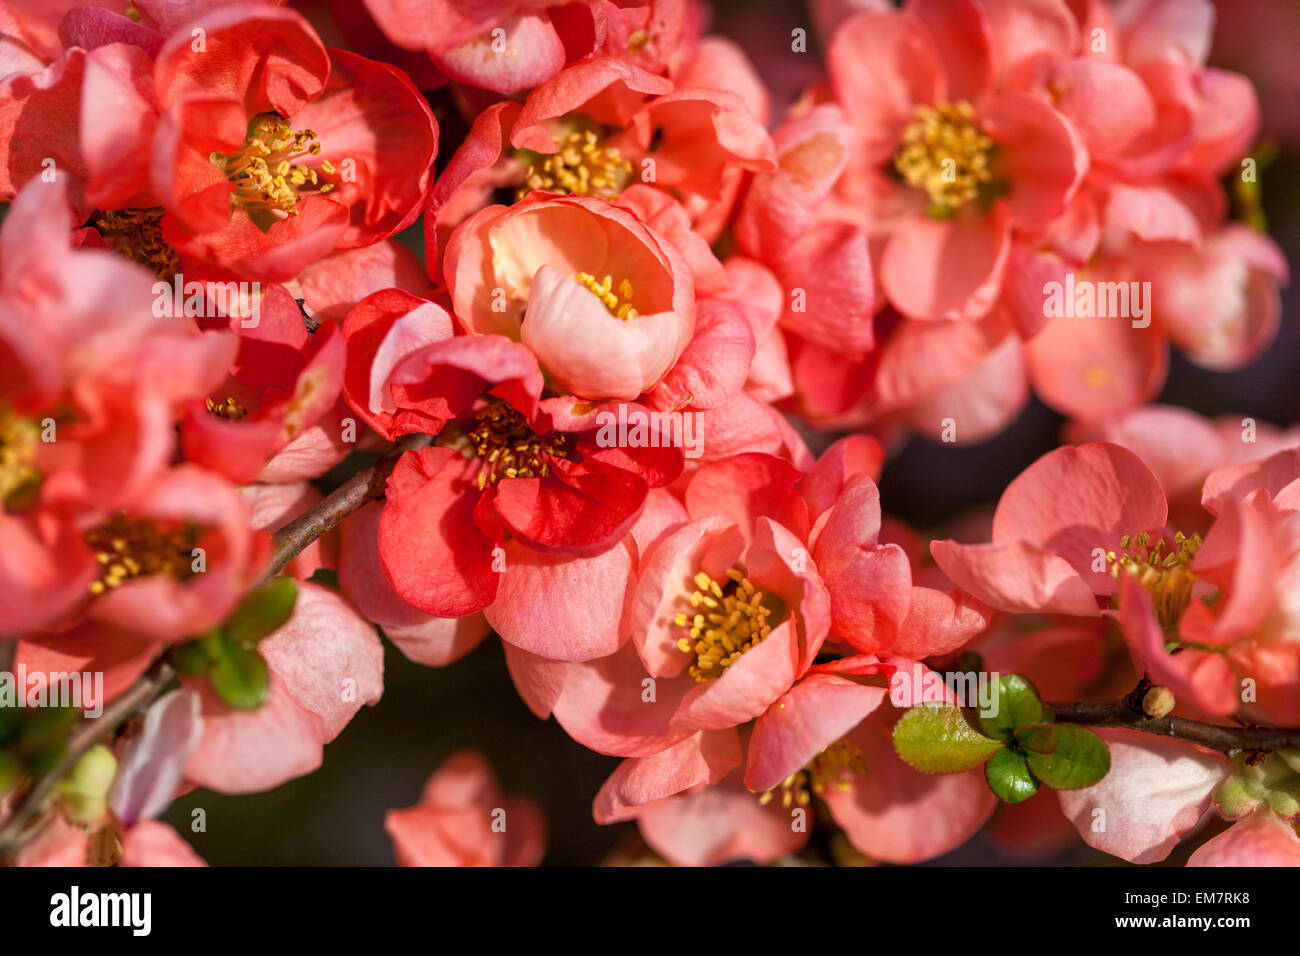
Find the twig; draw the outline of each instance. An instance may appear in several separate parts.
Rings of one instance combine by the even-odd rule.
[[[26,824],[41,813],[48,798],[62,779],[73,769],[84,754],[137,712],[145,708],[176,675],[165,659],[157,659],[147,672],[107,706],[99,717],[83,719],[71,733],[64,755],[52,768],[35,779],[19,804],[0,830],[0,852],[19,846],[38,828],[27,829]]]
[[[1098,727],[1125,728],[1180,739],[1225,753],[1250,750],[1269,751],[1300,748],[1300,730],[1257,727],[1227,727],[1209,724],[1170,715],[1159,718],[1149,718],[1125,700],[1100,703],[1048,702],[1058,722],[1072,723]]]
[[[28,826],[45,811],[45,805],[59,782],[70,772],[85,753],[150,704],[175,676],[173,668],[161,657],[154,661],[146,673],[106,706],[99,718],[83,718],[70,734],[64,756],[51,768],[35,778],[19,803],[0,829],[0,854],[16,850],[39,831],[39,826]],[[271,560],[251,587],[256,589],[268,583],[306,547],[384,491],[387,479],[402,452],[425,446],[433,439],[426,435],[413,435],[402,441],[391,454],[356,474],[310,509],[282,528],[274,536]],[[16,641],[0,643],[0,652]]]
[[[341,523],[345,518],[384,492],[388,477],[402,452],[422,447],[433,441],[429,435],[412,435],[400,442],[391,454],[356,474],[316,505],[282,528],[275,534],[270,562],[252,586],[254,590],[267,584],[306,547]]]

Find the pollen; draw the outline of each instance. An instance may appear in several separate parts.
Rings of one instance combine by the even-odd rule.
[[[766,638],[771,631],[768,619],[773,611],[764,604],[762,591],[756,590],[752,582],[735,569],[728,569],[726,583],[718,583],[702,570],[693,578],[696,588],[689,600],[695,611],[693,615],[677,614],[676,625],[689,629],[689,637],[680,638],[678,645],[681,651],[694,655],[697,661],[689,667],[689,673],[698,684],[719,676],[745,653]]]
[[[906,183],[925,192],[929,197],[932,216],[948,217],[968,203],[988,195],[997,186],[994,168],[997,144],[976,125],[973,107],[966,101],[940,103],[936,106],[918,105],[915,118],[903,130],[901,147],[894,159],[894,167]]]
[[[219,418],[232,421],[239,421],[249,413],[245,407],[236,402],[234,398],[228,396],[224,402],[218,402],[209,397],[205,399],[206,410],[211,414]]]
[[[135,578],[158,575],[184,580],[193,576],[193,553],[199,538],[198,528],[191,523],[169,525],[149,519],[118,515],[88,533],[86,540],[101,568],[100,576],[89,586],[92,595],[100,595]]]
[[[33,420],[16,415],[7,405],[0,404],[0,502],[6,510],[22,508],[33,501],[42,483],[42,475],[34,463],[39,440],[39,429]]]
[[[639,314],[631,304],[634,291],[631,282],[625,278],[619,283],[615,291],[612,276],[607,274],[601,280],[591,274],[583,272],[569,276],[576,282],[591,292],[604,304],[612,316],[625,321],[637,318]]]
[[[1175,535],[1173,548],[1166,551],[1166,542],[1163,538],[1152,543],[1150,535],[1145,531],[1135,535],[1124,535],[1120,541],[1121,552],[1108,551],[1107,558],[1112,576],[1118,579],[1121,572],[1133,575],[1152,597],[1155,609],[1162,626],[1167,629],[1174,628],[1189,602],[1196,579],[1190,568],[1202,543],[1201,535],[1195,534],[1189,537],[1180,532]]]
[[[536,434],[522,414],[508,405],[499,402],[488,406],[477,414],[474,425],[466,434],[469,448],[483,461],[475,483],[480,490],[505,478],[524,478],[545,477],[551,473],[551,463],[554,458],[568,459],[571,454],[568,435],[561,433]]]
[[[785,778],[782,783],[766,791],[759,796],[759,803],[766,806],[780,793],[783,807],[788,809],[795,806],[804,807],[810,804],[813,795],[822,796],[832,788],[847,793],[852,787],[852,776],[857,773],[865,773],[867,768],[859,748],[846,738],[841,738],[825,749],[802,768]]]
[[[528,193],[534,190],[571,194],[590,195],[611,199],[617,196],[630,176],[633,167],[617,147],[604,147],[593,130],[571,132],[558,144],[560,148],[556,153],[538,156],[538,160],[528,166],[523,183],[517,191],[517,198],[522,198]]]
[[[248,210],[250,214],[276,220],[298,215],[298,200],[309,193],[327,194],[335,188],[335,184],[325,180],[321,174],[332,175],[336,170],[327,160],[312,161],[321,154],[321,146],[313,129],[294,130],[286,120],[275,113],[257,115],[249,124],[245,146],[240,152],[232,154],[212,153],[210,159],[236,187],[231,202]]]
[[[93,218],[94,224],[111,250],[150,269],[165,281],[171,281],[181,267],[179,255],[163,239],[161,220],[165,211],[160,207],[137,209],[100,211]]]

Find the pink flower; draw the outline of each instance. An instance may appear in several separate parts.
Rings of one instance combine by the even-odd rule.
[[[423,99],[399,70],[343,51],[329,51],[297,12],[262,6],[230,6],[204,15],[207,49],[192,51],[189,29],[178,27],[158,54],[153,78],[161,113],[153,143],[152,184],[168,215],[163,224],[166,241],[180,251],[263,279],[282,280],[293,277],[303,266],[339,248],[361,246],[384,239],[414,220],[427,185],[429,167],[437,147],[437,127]],[[283,187],[262,179],[262,166],[276,160],[291,167]]]
[[[893,671],[894,664],[878,664],[873,656],[828,663],[813,669],[759,715],[744,745],[734,730],[701,732],[659,752],[625,760],[598,793],[593,811],[599,824],[635,818],[648,843],[671,861],[683,865],[711,865],[743,857],[762,863],[801,849],[809,836],[811,795],[822,797],[852,845],[870,858],[891,862],[914,862],[943,854],[968,839],[985,822],[995,803],[978,771],[938,776],[921,774],[896,755],[889,735],[898,712],[886,702],[886,688],[857,682],[856,676]]]
[[[454,80],[503,94],[510,94],[539,85],[559,71],[569,61],[587,56],[603,39],[607,20],[604,5],[586,0],[556,6],[536,0],[495,0],[470,7],[447,0],[414,7],[391,0],[364,0],[367,10],[392,42],[405,49],[424,50],[439,70]]]
[[[658,751],[701,730],[727,730],[755,718],[811,665],[828,632],[830,604],[826,589],[807,552],[808,507],[793,485],[800,475],[789,464],[770,456],[750,453],[703,466],[692,477],[685,491],[685,515],[669,511],[641,560],[625,613],[629,643],[612,654],[565,668],[561,691],[543,704],[576,740],[600,752],[638,756]],[[526,699],[528,685],[544,680],[553,663],[516,653],[507,659]],[[710,624],[710,615],[722,615],[720,623]]]
[[[216,475],[186,463],[161,473],[120,509],[91,511],[79,516],[41,512],[28,515],[4,515],[0,527],[5,544],[0,569],[0,593],[16,612],[8,623],[13,633],[66,628],[86,618],[155,641],[169,641],[200,634],[226,618],[264,562],[270,542],[249,527],[247,510],[235,489]]]
[[[527,200],[511,207],[489,206],[459,226],[448,245],[445,268],[454,314],[467,333],[503,335],[524,342],[561,389],[588,399],[634,399],[663,380],[690,340],[696,324],[695,288],[690,269],[679,251],[627,210],[592,197],[570,196]]]
[[[175,270],[177,259],[201,260],[260,280],[283,281],[335,249],[363,246],[386,238],[414,221],[428,184],[430,166],[437,147],[437,127],[423,98],[397,69],[341,50],[328,51],[300,14],[273,5],[241,4],[195,5],[187,11],[202,20],[202,43],[168,10],[160,32],[137,28],[123,17],[107,34],[98,25],[76,20],[73,38],[95,46],[90,51],[73,44],[41,73],[12,75],[0,83],[0,127],[5,129],[0,191],[11,193],[45,171],[44,157],[60,156],[59,175],[81,219],[98,209],[100,227]],[[23,125],[33,110],[67,120],[29,131]]]
[[[389,811],[385,819],[385,829],[393,841],[394,852],[401,866],[536,866],[543,855],[546,838],[546,824],[541,809],[528,797],[502,795],[489,763],[478,752],[466,750],[451,755],[426,783],[417,806]]]
[[[1300,839],[1293,826],[1267,810],[1258,810],[1199,847],[1190,857],[1187,865],[1195,867],[1261,867],[1300,866]]]
[[[1295,454],[1286,450],[1264,460],[1214,473],[1206,481],[1205,504],[1217,517],[1204,538],[1167,526],[1167,503],[1156,477],[1134,454],[1116,445],[1093,443],[1059,449],[1041,458],[1006,489],[994,517],[991,542],[979,545],[936,540],[931,547],[937,563],[955,583],[989,605],[1014,613],[1050,613],[1094,617],[1103,613],[1102,598],[1118,606],[1118,617],[1137,668],[1155,682],[1171,688],[1180,704],[1194,713],[1225,717],[1241,712],[1258,721],[1288,725],[1300,718],[1294,702],[1300,674],[1289,595],[1296,567]],[[1246,677],[1259,686],[1251,697],[1242,693]],[[1170,640],[1180,645],[1171,653],[1165,647]]]
[[[839,26],[827,55],[833,88],[857,134],[857,155],[870,166],[898,170],[912,211],[898,217],[880,257],[880,279],[886,295],[901,312],[916,319],[976,319],[986,314],[998,298],[1012,234],[1040,229],[1065,210],[1087,170],[1088,154],[1075,128],[1052,105],[1007,88],[1006,73],[1030,55],[1048,50],[1064,39],[1063,55],[1071,50],[1074,24],[1035,23],[1033,32],[1017,32],[1020,24],[1006,16],[1011,5],[998,3],[987,8],[955,2],[913,3],[903,13],[861,13]],[[944,159],[952,164],[953,176],[944,177]]]
[[[370,503],[342,525],[340,531],[342,537],[338,571],[340,588],[366,618],[381,627],[384,634],[411,660],[430,666],[443,666],[453,663],[473,650],[488,635],[489,625],[481,612],[454,618],[432,616],[407,603],[395,590],[381,562],[378,537],[382,504]]]
[[[1224,756],[1188,744],[1127,730],[1096,729],[1110,752],[1110,771],[1099,783],[1087,788],[1058,791],[1061,809],[1091,846],[1134,863],[1149,863],[1164,860],[1183,837],[1197,827],[1211,810],[1213,789],[1231,772]]]
[[[268,467],[272,459],[334,410],[344,375],[345,343],[338,326],[326,321],[309,334],[297,305],[282,287],[272,286],[259,304],[257,325],[240,331],[240,347],[229,376],[208,395],[190,405],[180,428],[186,458],[240,481],[252,481]],[[315,477],[342,459],[346,447],[321,436],[314,456],[299,446],[295,468],[300,476]]]
[[[1013,481],[1001,497],[993,521],[990,544],[961,544],[950,540],[933,542],[930,548],[939,566],[954,583],[990,606],[1015,613],[1056,613],[1096,617],[1100,612],[1097,596],[1109,596],[1119,588],[1105,555],[1111,551],[1122,551],[1121,537],[1130,540],[1143,533],[1157,541],[1165,526],[1167,508],[1162,489],[1148,468],[1131,452],[1103,442],[1051,451]]]
[[[187,682],[182,692],[197,699],[202,731],[185,756],[183,774],[189,783],[228,793],[248,793],[271,789],[288,780],[312,772],[321,765],[323,746],[335,739],[363,704],[374,704],[382,694],[383,650],[373,626],[331,589],[301,581],[292,615],[283,626],[259,642],[258,649],[270,671],[270,690],[266,701],[255,710],[237,710],[222,702],[204,676]]]
[[[207,865],[172,827],[155,820],[144,820],[132,827],[125,828],[114,839],[120,839],[120,847],[116,856],[116,865],[132,867],[199,867]],[[17,866],[47,866],[70,867],[110,865],[112,858],[102,858],[92,847],[91,834],[61,817],[55,818],[38,837],[23,847],[16,859]]]
[[[1113,418],[1071,423],[1064,429],[1064,438],[1074,445],[1096,440],[1116,443],[1137,454],[1157,478],[1169,504],[1170,523],[1188,532],[1205,532],[1212,517],[1202,506],[1202,487],[1208,476],[1222,467],[1263,460],[1277,452],[1300,445],[1300,428],[1282,429],[1249,416],[1226,414],[1211,420],[1177,406],[1151,405],[1137,408]]]
[[[411,308],[411,298],[395,292],[372,295],[350,314],[345,326],[350,355],[344,393],[365,418],[385,436],[419,430],[439,435],[437,446],[405,453],[390,476],[386,504],[378,526],[378,554],[393,589],[407,605],[439,618],[457,618],[487,609],[489,619],[506,640],[571,660],[605,655],[622,643],[615,604],[595,588],[571,594],[568,603],[539,596],[581,573],[622,595],[633,559],[623,539],[641,512],[650,490],[672,481],[681,470],[682,451],[674,447],[621,448],[601,442],[602,414],[617,416],[617,407],[561,397],[542,398],[542,376],[529,349],[498,335],[474,335],[438,340],[437,307],[429,303]],[[606,602],[599,610],[585,605],[587,599]],[[370,377],[353,373],[369,362]],[[551,620],[538,614],[541,608],[551,609]]]
[[[16,514],[32,508],[119,508],[169,463],[174,448],[171,420],[182,404],[202,396],[222,378],[234,354],[235,340],[229,332],[198,333],[188,321],[155,316],[151,308],[154,299],[148,272],[106,252],[72,247],[70,218],[61,184],[31,183],[14,202],[0,235],[0,364],[5,372],[0,391],[0,430],[7,453],[0,489],[7,510]]]
[[[675,83],[616,57],[600,56],[567,68],[532,91],[522,105],[509,101],[490,105],[475,118],[469,134],[430,193],[426,211],[426,255],[433,270],[451,229],[491,202],[494,191],[510,187],[519,199],[534,191],[595,196],[613,200],[636,184],[678,199],[695,229],[710,242],[717,238],[725,226],[747,170],[771,169],[773,148],[764,128],[767,106],[761,84],[744,54],[724,40],[710,39]]]
[[[744,453],[699,467],[684,488],[684,513],[667,508],[633,531],[641,556],[634,593],[625,616],[631,644],[604,658],[566,666],[517,651],[507,656],[517,685],[536,713],[553,714],[574,738],[595,750],[627,756],[643,756],[670,746],[699,730],[728,730],[754,719],[806,672],[825,641],[917,655],[943,653],[967,641],[988,624],[982,609],[959,595],[928,587],[913,587],[908,558],[896,544],[879,544],[879,505],[869,474],[879,465],[879,448],[867,438],[852,438],[836,444],[802,476],[786,462],[760,453]],[[712,615],[725,613],[713,605],[727,605],[726,626],[709,624]]]

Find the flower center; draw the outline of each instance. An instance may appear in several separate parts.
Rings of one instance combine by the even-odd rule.
[[[584,272],[571,275],[570,278],[591,292],[604,304],[612,316],[626,321],[637,318],[639,313],[630,303],[635,291],[627,278],[621,280],[615,293],[611,275],[606,274],[602,280],[598,280],[594,275]]]
[[[151,519],[120,515],[111,518],[99,527],[86,534],[86,541],[103,569],[99,578],[90,585],[91,594],[98,595],[138,577],[164,575],[183,581],[193,576],[193,552],[199,538],[198,528],[193,523],[165,526]]]
[[[973,107],[968,101],[940,103],[936,106],[917,105],[916,118],[903,130],[901,147],[894,159],[894,167],[906,183],[927,193],[931,204],[931,216],[948,217],[973,200],[990,198],[997,186],[993,166],[997,148],[993,140],[975,124]]]
[[[233,397],[228,396],[223,403],[216,402],[211,397],[205,398],[206,410],[216,417],[232,421],[239,421],[248,414],[248,409],[236,402]]]
[[[675,619],[678,626],[689,628],[689,638],[680,638],[678,645],[682,651],[696,655],[696,663],[689,667],[690,675],[699,683],[718,677],[747,651],[762,641],[772,630],[766,619],[773,613],[763,602],[763,592],[757,591],[751,581],[735,569],[728,569],[725,586],[714,580],[701,570],[693,579],[697,589],[688,600],[697,611],[692,617],[679,613]]]
[[[18,416],[6,405],[0,404],[0,500],[6,510],[19,509],[31,503],[39,490],[43,477],[34,464],[39,433],[39,429],[34,421]]]
[[[95,225],[110,249],[129,260],[145,266],[166,281],[170,281],[181,268],[180,256],[164,241],[161,222],[164,211],[160,206],[152,208],[100,211],[93,217]]]
[[[336,187],[333,183],[321,181],[319,171],[331,176],[335,171],[330,161],[322,160],[314,167],[300,160],[320,155],[321,147],[313,130],[296,131],[277,113],[258,114],[250,121],[244,148],[235,154],[211,153],[210,161],[224,172],[235,187],[232,202],[247,209],[259,225],[298,215],[297,200],[309,193],[327,194]]]
[[[852,786],[852,774],[866,772],[867,768],[859,748],[846,738],[842,738],[833,743],[803,767],[783,780],[781,784],[762,793],[759,798],[760,804],[767,805],[780,790],[782,805],[786,808],[796,805],[801,807],[809,805],[813,793],[821,797],[832,785],[842,792],[847,792]]]
[[[1173,629],[1190,601],[1192,589],[1196,579],[1190,567],[1203,541],[1198,533],[1188,537],[1179,531],[1174,538],[1174,550],[1166,551],[1166,543],[1163,538],[1152,544],[1150,535],[1145,531],[1133,536],[1125,535],[1120,539],[1121,553],[1112,551],[1107,554],[1112,576],[1117,579],[1122,571],[1132,575],[1151,594],[1156,612],[1163,627]]]
[[[593,195],[608,199],[614,198],[621,192],[632,172],[632,166],[617,147],[606,148],[600,144],[599,138],[593,130],[569,132],[559,144],[559,150],[552,154],[535,154],[538,158],[528,166],[523,183],[517,191],[517,199],[534,190],[570,194]]]
[[[562,433],[539,435],[532,430],[521,412],[503,403],[494,403],[477,413],[474,426],[466,435],[469,445],[485,465],[477,475],[477,486],[481,491],[488,483],[495,484],[502,478],[523,478],[544,477],[550,474],[552,458],[570,458],[569,435]]]

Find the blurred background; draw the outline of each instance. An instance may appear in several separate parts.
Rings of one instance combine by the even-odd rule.
[[[383,825],[386,810],[415,805],[426,777],[453,751],[469,746],[482,751],[495,766],[505,791],[528,793],[544,807],[549,829],[545,865],[592,865],[616,857],[644,860],[648,855],[632,823],[600,828],[591,819],[591,799],[619,761],[592,753],[570,740],[554,721],[540,722],[523,705],[509,680],[499,642],[491,637],[465,659],[443,670],[417,666],[386,644],[384,698],[373,708],[364,708],[326,752],[323,769],[265,794],[231,797],[199,789],[176,802],[165,816],[212,865],[383,865],[395,862]],[[1219,0],[1212,64],[1248,74],[1259,92],[1264,120],[1258,156],[1264,208],[1272,232],[1295,269],[1300,251],[1300,65],[1300,0]],[[886,466],[880,485],[884,509],[921,528],[932,527],[969,508],[994,503],[1009,480],[1058,443],[1061,417],[1034,401],[1018,421],[1001,436],[978,446],[960,447],[913,439]],[[1174,352],[1168,381],[1159,400],[1209,415],[1242,413],[1282,426],[1300,422],[1300,297],[1294,284],[1284,294],[1284,315],[1277,340],[1257,363],[1236,373],[1222,374],[1195,369]],[[746,50],[772,94],[775,117],[808,85],[823,78],[822,57],[805,3],[782,0],[715,0],[710,31],[733,38]],[[983,832],[961,848],[929,865],[1115,864],[1119,861],[1078,844],[1047,858],[1012,855]],[[459,137],[456,121],[435,98],[444,127],[439,166],[446,163]],[[790,37],[796,26],[808,30],[808,53],[792,53]],[[195,807],[205,810],[207,831],[195,833],[189,827]],[[1180,865],[1193,847],[1184,847],[1165,863]],[[1064,822],[1059,814],[1044,817],[1045,827]],[[402,238],[419,246],[418,227]]]

